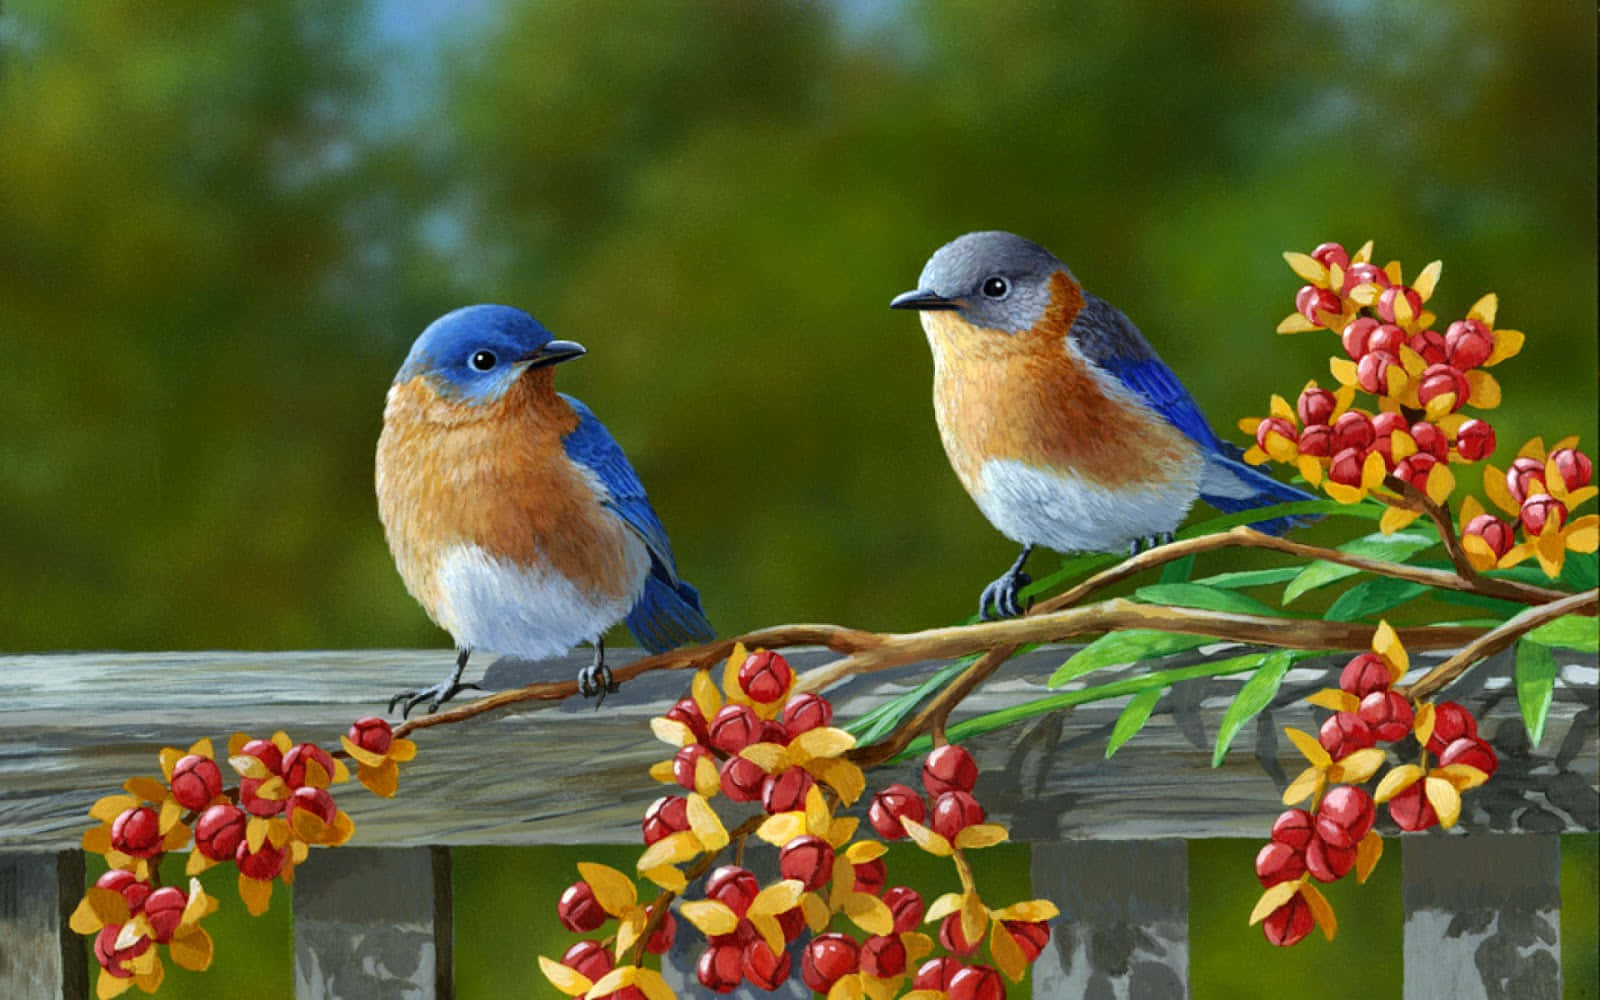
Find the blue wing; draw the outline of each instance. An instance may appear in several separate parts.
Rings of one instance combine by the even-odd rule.
[[[579,425],[563,439],[564,452],[576,463],[593,472],[608,492],[603,505],[615,513],[645,542],[653,561],[639,600],[625,618],[630,631],[650,652],[659,652],[687,642],[708,640],[715,635],[701,608],[698,592],[689,583],[679,580],[667,533],[649,502],[643,486],[619,445],[595,415],[580,400],[561,394],[579,416]]]

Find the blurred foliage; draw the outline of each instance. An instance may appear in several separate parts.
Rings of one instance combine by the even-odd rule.
[[[0,344],[11,376],[0,404],[0,649],[390,646],[447,644],[404,592],[387,556],[371,495],[371,464],[385,387],[412,339],[435,315],[472,300],[517,303],[592,351],[559,379],[598,411],[631,454],[715,623],[726,632],[794,619],[906,630],[959,619],[1015,551],[983,521],[948,469],[929,413],[930,360],[915,319],[884,308],[940,243],[973,228],[1007,227],[1044,242],[1140,323],[1221,429],[1326,371],[1331,336],[1274,337],[1297,284],[1278,254],[1326,239],[1377,239],[1379,259],[1446,260],[1439,312],[1458,315],[1484,290],[1501,293],[1501,321],[1529,332],[1528,350],[1503,370],[1502,461],[1528,434],[1592,433],[1596,412],[1595,11],[1584,6],[1305,0],[1298,3],[990,5],[951,0],[800,2],[453,4],[367,0],[62,4],[13,0],[0,19]]]

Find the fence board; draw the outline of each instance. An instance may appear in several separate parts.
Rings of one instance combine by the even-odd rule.
[[[89,994],[87,969],[84,959],[84,940],[68,928],[65,922],[83,893],[85,872],[82,852],[76,850],[37,854],[0,853],[0,998],[62,998],[66,1000],[85,1000]]]

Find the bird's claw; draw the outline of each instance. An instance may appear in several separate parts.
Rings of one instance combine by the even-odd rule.
[[[388,713],[393,714],[398,706],[403,703],[402,718],[407,718],[410,712],[420,704],[427,703],[427,714],[433,714],[443,704],[465,690],[483,690],[477,683],[461,683],[457,681],[446,681],[424,689],[402,691],[391,698],[388,707]]]
[[[620,690],[618,683],[614,680],[611,669],[602,662],[591,665],[580,670],[577,680],[579,691],[584,697],[596,697],[596,709],[602,704],[606,695]]]
[[[1008,572],[985,587],[980,597],[979,615],[981,620],[988,621],[998,618],[1021,616],[1031,605],[1031,600],[1024,604],[1020,598],[1020,591],[1033,582],[1031,576],[1020,569]]]
[[[1145,536],[1137,537],[1130,542],[1128,552],[1131,557],[1159,546],[1171,543],[1174,537],[1173,533],[1169,531]]]

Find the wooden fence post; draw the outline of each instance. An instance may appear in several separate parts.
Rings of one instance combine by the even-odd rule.
[[[83,854],[75,849],[46,853],[0,853],[0,996],[22,1000],[85,1000],[89,995],[88,971],[81,938],[67,927],[67,919],[83,894],[85,871]]]

